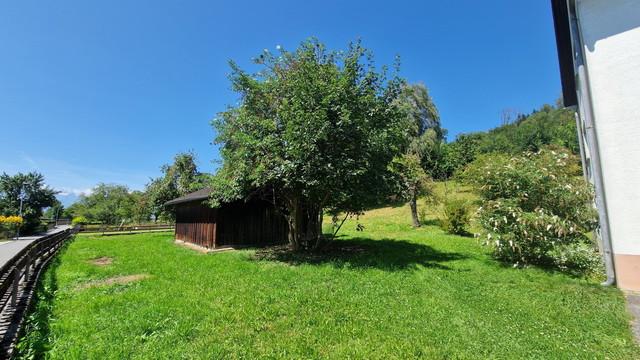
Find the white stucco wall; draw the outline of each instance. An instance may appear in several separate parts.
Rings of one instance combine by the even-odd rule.
[[[601,159],[605,195],[614,254],[640,255],[640,0],[577,0],[576,4],[584,50],[587,74]]]

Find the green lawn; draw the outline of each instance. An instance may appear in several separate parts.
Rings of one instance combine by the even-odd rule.
[[[355,231],[355,219],[346,222],[337,243],[348,251],[347,256],[334,252],[329,258],[293,256],[276,252],[256,258],[256,249],[204,254],[174,244],[169,234],[145,234],[108,237],[78,236],[54,262],[42,280],[36,312],[30,316],[33,328],[20,346],[23,353],[48,351],[49,357],[58,359],[281,358],[345,358],[548,359],[639,359],[640,348],[633,342],[623,295],[618,289],[598,286],[600,279],[580,279],[538,269],[515,269],[492,260],[486,248],[479,246],[474,238],[445,235],[433,222],[421,229],[412,229],[407,205],[374,210],[359,219],[365,231]],[[127,275],[149,276],[127,283],[92,285],[97,281]],[[112,263],[101,268],[88,260],[105,257],[113,258]]]

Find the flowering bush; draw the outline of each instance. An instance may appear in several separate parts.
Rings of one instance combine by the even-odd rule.
[[[556,149],[546,148],[537,153],[529,153],[514,157],[504,154],[495,154],[483,157],[474,162],[466,171],[469,179],[483,200],[482,206],[477,213],[477,219],[484,230],[478,236],[483,239],[484,244],[494,246],[496,257],[517,263],[524,263],[556,265],[557,251],[571,244],[586,243],[589,239],[584,235],[597,227],[597,214],[593,205],[593,190],[573,174],[577,158],[564,149]]]
[[[6,217],[4,216],[0,216],[0,231],[6,231],[13,232],[17,230],[22,224],[23,222],[23,218],[18,216],[10,216]]]
[[[582,273],[587,276],[599,276],[601,277],[606,275],[603,256],[598,251],[594,249],[593,245],[581,243],[577,243],[564,246],[558,246],[548,253],[553,260],[553,264],[558,268],[565,271]]]

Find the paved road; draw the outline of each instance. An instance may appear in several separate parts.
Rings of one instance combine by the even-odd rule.
[[[59,232],[63,231],[71,227],[67,225],[61,225],[43,234],[32,236],[26,236],[0,243],[0,268],[24,248],[34,241],[42,237]]]

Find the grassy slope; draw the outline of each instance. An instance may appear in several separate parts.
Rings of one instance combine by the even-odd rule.
[[[354,219],[346,222],[339,242],[364,244],[368,252],[330,260],[283,259],[254,261],[254,250],[204,254],[175,245],[166,233],[109,237],[78,236],[46,274],[40,292],[39,315],[41,332],[30,332],[31,341],[50,338],[52,358],[248,358],[264,357],[281,358],[542,358],[639,358],[640,350],[632,341],[623,295],[617,289],[600,287],[595,280],[570,278],[562,274],[533,269],[512,269],[492,260],[473,238],[446,235],[434,226],[411,229],[408,206],[375,209],[360,219],[366,231],[356,232]],[[152,276],[139,282],[77,289],[87,282],[121,275],[148,274]],[[98,257],[113,257],[115,262],[103,269],[86,261]]]

